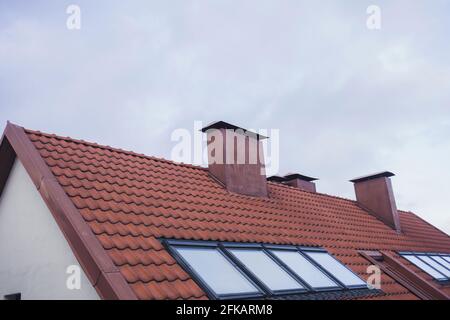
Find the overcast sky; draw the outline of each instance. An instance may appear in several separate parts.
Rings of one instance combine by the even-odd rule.
[[[399,208],[412,211],[450,234],[450,209],[447,201],[450,195],[450,17],[450,2],[442,0],[424,1],[316,1],[213,0],[191,1],[14,1],[0,0],[0,121],[3,128],[7,119],[26,127],[92,141],[169,159],[174,142],[169,139],[173,130],[179,128],[192,129],[194,120],[204,121],[223,120],[251,128],[280,129],[280,173],[296,172],[319,177],[318,191],[354,199],[353,185],[347,181],[357,176],[384,170],[394,171],[393,186]],[[68,30],[66,9],[71,3],[81,7],[81,30]],[[381,7],[381,30],[368,30],[366,8],[372,4]]]

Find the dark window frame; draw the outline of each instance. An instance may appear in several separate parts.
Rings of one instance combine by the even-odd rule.
[[[434,258],[437,257],[441,257],[445,262],[446,260],[441,256],[437,255],[434,255],[430,256],[430,258],[446,269],[449,271],[450,271],[450,262],[447,261],[448,266],[444,264],[443,263],[443,262],[437,259]]]
[[[230,259],[228,255],[219,247],[219,243],[215,242],[206,241],[162,240],[163,245],[168,251],[183,268],[186,271],[190,274],[195,281],[205,292],[209,297],[218,300],[256,298],[264,297],[264,292],[261,287],[244,273],[234,261]],[[216,293],[195,269],[180,255],[176,249],[177,247],[198,248],[216,249],[223,257],[258,290],[254,293],[222,294]]]
[[[282,265],[292,273],[308,290],[310,292],[316,293],[317,292],[323,292],[341,290],[345,290],[345,287],[318,264],[303,253],[305,250],[300,247],[292,246],[281,246],[265,245],[270,254],[274,256],[279,262]],[[333,287],[318,287],[314,288],[305,280],[293,270],[279,258],[274,255],[270,250],[280,250],[297,252],[299,254],[315,267],[333,282],[337,285]],[[314,251],[327,252],[322,249],[315,249],[310,251]]]
[[[445,278],[450,279],[450,276],[448,276],[442,273],[443,272],[439,270],[431,264],[424,259],[422,259],[420,258],[425,256],[429,258],[445,269],[448,270],[448,268],[444,266],[439,262],[434,259],[433,260],[433,256],[437,256],[435,255],[421,254],[416,256],[422,261],[426,263],[430,266],[431,266],[436,270],[442,274],[443,274]]]
[[[264,247],[248,247],[242,246],[238,247],[234,246],[224,246],[224,251],[228,253],[233,260],[234,258],[236,262],[242,269],[242,270],[250,276],[262,286],[269,296],[285,295],[294,294],[299,294],[307,292],[307,288],[304,283],[300,281],[295,277],[292,276],[290,271],[283,266],[271,255],[267,251]],[[297,289],[275,290],[271,289],[268,285],[265,284],[263,280],[258,277],[253,271],[242,262],[228,249],[232,249],[254,251],[259,251],[266,255],[278,266],[297,282],[304,287]]]
[[[367,281],[365,285],[347,285],[342,282],[338,279],[329,271],[323,266],[305,253],[303,252],[309,252],[313,251],[318,252],[318,251],[319,250],[311,250],[307,248],[301,251],[302,254],[308,259],[312,262],[314,262],[318,267],[319,265],[320,269],[324,271],[336,282],[345,290],[351,290],[362,289],[367,288]],[[319,251],[319,252],[326,253],[338,263],[342,265],[344,267],[351,273],[362,280],[364,282],[365,282],[361,277],[348,267],[348,266],[341,262],[336,258],[325,250],[324,250]]]
[[[398,254],[403,258],[413,265],[433,278],[433,280],[441,284],[446,283],[444,284],[449,283],[450,279],[449,275],[447,276],[437,269],[432,265],[425,260],[420,258],[422,256],[426,256],[428,257],[443,267],[448,270],[450,270],[447,266],[444,265],[440,262],[435,259],[433,259],[433,256],[450,257],[450,254],[431,252],[425,252],[403,251],[399,251]],[[408,260],[405,256],[413,256],[417,258],[422,262],[428,266],[441,275],[443,276],[439,278],[436,278],[412,262]]]
[[[215,241],[164,239],[166,238],[159,239],[165,248],[177,262],[196,282],[205,292],[209,298],[222,300],[231,299],[268,298],[290,295],[294,295],[327,292],[367,289],[367,285],[347,286],[341,282],[330,272],[303,252],[309,251],[320,252],[328,254],[352,273],[363,281],[362,278],[324,249],[317,247],[307,247],[291,245],[280,245],[256,243],[229,242]],[[219,251],[228,261],[232,265],[259,291],[256,293],[218,294],[204,281],[202,277],[176,250],[177,247],[202,248],[213,248]],[[289,290],[272,290],[228,249],[237,249],[260,250],[276,263],[279,267],[295,280],[301,284],[304,288]],[[337,285],[335,287],[313,288],[270,250],[284,250],[297,252],[332,281]]]
[[[445,282],[450,280],[450,276],[445,275],[445,274],[434,266],[424,259],[420,258],[425,256],[429,258],[433,261],[435,261],[438,265],[442,266],[440,263],[433,259],[431,255],[427,254],[419,254],[415,256],[417,257],[417,258],[431,267],[438,272],[443,276],[443,278],[435,279],[441,282]],[[444,269],[447,269],[445,266]]]
[[[447,279],[445,275],[444,275],[438,270],[428,263],[422,259],[420,259],[420,253],[413,253],[415,254],[409,253],[404,253],[400,255],[403,258],[425,273],[431,277],[432,277],[433,280],[439,282],[443,282]],[[406,257],[407,256],[412,256],[418,259],[423,263],[429,267],[442,276],[443,277],[437,278],[436,278],[432,275],[418,266],[413,262],[409,261]]]

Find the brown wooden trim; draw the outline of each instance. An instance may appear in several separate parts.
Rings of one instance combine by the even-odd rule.
[[[136,300],[137,298],[134,293],[131,289],[130,286],[125,280],[123,276],[120,272],[113,272],[109,273],[102,273],[99,278],[97,282],[97,289],[103,293],[102,299],[109,300]],[[126,294],[133,297],[128,297],[124,296]],[[127,292],[131,291],[131,293]]]
[[[61,186],[25,132],[23,128],[8,122],[5,132],[5,136],[34,183],[48,207],[90,281],[96,289],[102,299],[124,299],[133,300],[137,298],[133,291],[100,243],[97,238]]]
[[[412,270],[389,253],[384,251],[378,252],[373,257],[373,252],[362,251],[358,252],[366,259],[374,265],[376,265],[386,274],[392,278],[398,283],[403,286],[422,300],[448,300],[450,297],[424,279],[420,277]]]
[[[425,294],[418,290],[408,282],[404,281],[399,275],[385,265],[378,259],[374,257],[373,257],[366,252],[361,251],[360,254],[370,262],[374,265],[378,266],[383,272],[392,278],[401,285],[403,286],[414,294],[418,297],[423,300],[430,300],[431,296]]]

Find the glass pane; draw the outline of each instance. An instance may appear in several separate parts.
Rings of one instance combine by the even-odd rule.
[[[446,262],[446,265],[449,269],[450,267],[450,256],[439,256],[442,260]]]
[[[337,287],[338,285],[326,275],[304,257],[299,253],[295,251],[277,250],[270,250],[274,254],[282,261],[300,277],[310,285],[311,287],[316,288]]]
[[[410,255],[404,255],[403,257],[408,260],[415,265],[436,279],[441,279],[445,278],[444,276],[434,269],[425,263],[421,260],[414,256]]]
[[[432,256],[432,258],[439,262],[441,264],[445,267],[450,270],[450,262],[446,261],[443,256]]]
[[[420,255],[418,257],[430,265],[441,273],[445,275],[446,277],[450,277],[450,271],[448,270],[444,267],[428,256],[424,256]]]
[[[217,295],[244,293],[255,293],[259,291],[250,283],[248,279],[241,274],[217,249],[177,247],[176,250],[183,258],[201,277],[214,291]]]
[[[286,290],[300,289],[305,288],[285,271],[264,252],[259,250],[232,249],[231,252],[252,272],[272,290],[276,291],[279,290]]]
[[[357,276],[351,271],[334,258],[327,253],[321,252],[304,252],[320,265],[329,272],[346,286],[366,286],[366,283]]]

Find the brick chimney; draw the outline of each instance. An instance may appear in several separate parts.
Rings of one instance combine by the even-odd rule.
[[[241,194],[260,197],[267,197],[268,194],[264,163],[262,140],[268,138],[261,135],[222,121],[218,121],[205,127],[201,131],[207,133],[208,161],[208,167],[210,175],[220,182],[228,191]]]
[[[401,232],[400,222],[392,187],[390,177],[394,176],[394,174],[387,171],[357,178],[350,180],[354,185],[357,202],[364,208],[368,209],[372,214],[399,233]]]

